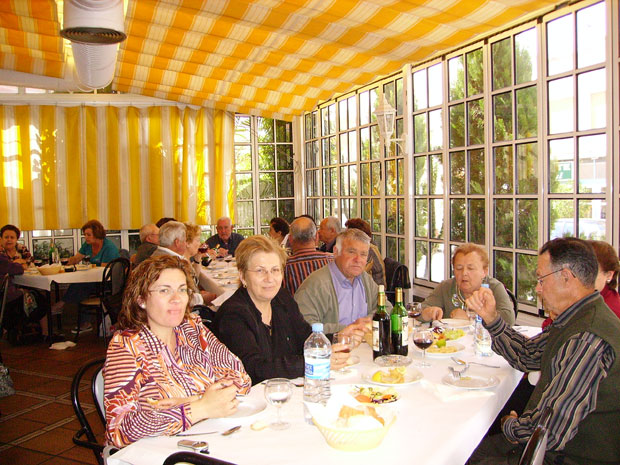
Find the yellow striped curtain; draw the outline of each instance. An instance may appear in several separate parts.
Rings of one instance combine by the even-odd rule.
[[[234,197],[228,194],[234,161],[233,148],[233,115],[227,112],[204,109],[180,108],[173,106],[139,108],[128,106],[81,106],[71,107],[51,106],[0,106],[0,177],[3,187],[0,197],[0,224],[12,223],[25,230],[80,228],[88,219],[99,219],[107,229],[134,229],[165,216],[202,224],[212,224],[220,215],[229,215],[233,208]]]

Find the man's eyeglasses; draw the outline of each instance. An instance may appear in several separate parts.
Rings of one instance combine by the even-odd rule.
[[[260,278],[264,278],[269,274],[270,274],[275,277],[279,277],[282,273],[282,269],[279,267],[275,267],[270,270],[268,270],[265,268],[258,268],[254,270],[246,270],[248,271],[257,273]]]
[[[565,268],[560,268],[560,269],[553,271],[537,278],[536,278],[539,285],[543,286],[543,279],[547,277],[558,272],[562,271]]]

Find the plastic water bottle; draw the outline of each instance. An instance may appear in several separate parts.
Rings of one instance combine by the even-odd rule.
[[[483,327],[482,318],[477,314],[475,318],[474,335],[475,340],[474,343],[474,350],[476,355],[485,357],[486,356],[491,356],[493,352],[491,347],[492,343],[491,337],[487,330]],[[482,286],[483,287],[489,288],[489,284],[483,281]]]
[[[331,396],[330,385],[331,344],[323,332],[323,323],[314,323],[312,326],[312,333],[304,343],[305,376],[303,397],[305,402],[322,403],[326,403]],[[304,407],[306,421],[312,424],[312,420],[309,411]]]

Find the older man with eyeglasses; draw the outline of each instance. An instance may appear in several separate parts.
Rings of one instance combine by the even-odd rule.
[[[154,224],[146,224],[141,227],[139,234],[141,243],[132,259],[132,262],[135,266],[151,256],[159,244],[159,228]]]
[[[554,408],[548,427],[548,440],[544,464],[603,464],[620,463],[620,367],[618,359],[620,348],[620,321],[609,308],[594,286],[598,271],[598,263],[591,245],[585,241],[574,238],[559,238],[548,242],[539,250],[536,292],[545,304],[554,322],[540,334],[529,339],[512,329],[498,316],[492,291],[484,288],[477,291],[467,300],[467,305],[481,316],[493,339],[492,349],[503,357],[515,368],[523,372],[541,370],[541,376],[523,412],[519,415],[514,411],[501,419],[502,434],[485,437],[470,459],[469,464],[517,464],[525,444],[531,436],[544,409],[548,406]]]

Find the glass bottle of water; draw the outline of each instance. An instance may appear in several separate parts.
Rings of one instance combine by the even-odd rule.
[[[482,318],[478,315],[476,315],[475,320],[475,326],[474,339],[475,337],[474,348],[475,354],[479,356],[490,356],[493,354],[491,346],[492,342],[491,337],[487,330],[483,327]],[[483,281],[482,286],[483,287],[489,288],[489,284]]]
[[[330,397],[331,393],[330,388],[330,372],[331,344],[327,338],[323,333],[323,323],[314,323],[312,326],[312,332],[305,342],[304,347],[305,374],[303,398],[305,402],[322,403],[326,403]],[[306,408],[305,413],[306,420],[312,423],[310,415]]]

